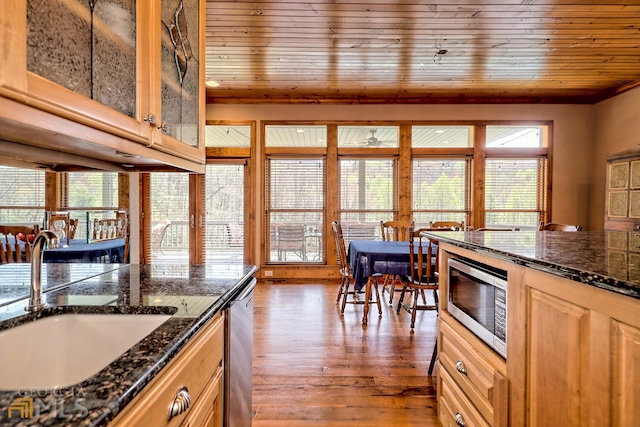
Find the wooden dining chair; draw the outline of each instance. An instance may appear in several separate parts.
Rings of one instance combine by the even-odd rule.
[[[478,231],[520,231],[520,228],[510,228],[490,227],[482,227],[475,230]]]
[[[380,224],[382,239],[384,241],[408,241],[410,238],[410,231],[414,224],[413,222],[405,221],[381,221]],[[402,287],[396,286],[398,278],[397,276],[389,275],[384,275],[383,282],[382,293],[383,297],[389,286],[389,304],[393,306],[393,298],[396,292],[400,292]]]
[[[341,282],[336,302],[341,304],[341,313],[344,314],[346,304],[364,304],[364,299],[360,299],[359,295],[365,292],[355,290],[355,279],[348,259],[345,241],[341,225],[337,220],[331,223],[336,246],[336,252],[340,267]],[[375,300],[378,307],[380,314],[381,312],[380,293],[379,293],[377,281],[373,283]]]
[[[35,226],[34,227],[15,225],[0,225],[0,235],[5,236],[0,242],[0,263],[14,263],[31,262],[33,239],[39,230],[39,227]]]
[[[409,229],[414,226],[414,222],[404,221],[381,221],[380,224],[382,239],[384,241],[409,241]]]
[[[431,221],[429,227],[430,228],[449,228],[458,231],[464,230],[465,224],[464,220],[460,222],[454,221]]]
[[[70,213],[67,211],[50,211],[46,213],[46,228],[53,232],[57,235],[59,240],[59,244],[62,244],[65,239],[67,246],[71,238],[71,234],[70,227],[71,229]]]
[[[539,231],[545,231],[543,230],[552,231],[559,231],[576,232],[582,230],[582,226],[578,225],[571,225],[555,223],[550,222],[545,224],[544,222],[540,222]]]
[[[410,274],[405,276],[399,276],[402,284],[402,292],[398,306],[397,313],[403,308],[411,314],[411,321],[410,326],[412,332],[415,326],[416,314],[418,310],[435,310],[437,315],[439,298],[438,293],[438,276],[437,272],[438,260],[438,254],[437,243],[421,235],[426,229],[419,229],[414,231],[412,227],[410,233],[412,237],[409,241]],[[425,299],[424,304],[419,304],[419,296],[425,297],[425,291],[432,291],[434,304],[427,304]],[[432,374],[434,364],[437,353],[437,344],[435,344],[429,368],[429,375]],[[404,304],[404,298],[407,291],[411,294],[411,304]]]

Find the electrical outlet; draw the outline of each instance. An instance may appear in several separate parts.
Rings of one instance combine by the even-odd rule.
[[[264,272],[264,276],[267,277],[272,277],[273,275],[273,271],[269,270],[265,270]]]

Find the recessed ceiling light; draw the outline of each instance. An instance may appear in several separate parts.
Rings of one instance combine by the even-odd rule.
[[[444,130],[440,129],[439,129],[434,132],[437,134],[441,134],[445,132]]]
[[[208,81],[206,81],[205,84],[208,87],[219,87],[220,85],[220,83],[216,81],[210,80]]]

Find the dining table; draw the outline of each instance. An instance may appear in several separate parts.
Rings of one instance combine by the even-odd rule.
[[[91,241],[87,242],[87,239],[71,239],[67,245],[66,240],[62,240],[58,248],[48,248],[43,251],[43,261],[50,263],[71,263],[75,262],[88,263],[122,263],[126,262],[124,258],[126,238],[116,238],[107,240]]]
[[[365,290],[364,311],[362,323],[366,325],[368,321],[369,306],[371,295],[371,288],[376,280],[386,274],[397,275],[410,275],[409,241],[401,241],[363,240],[353,240],[349,243],[348,254],[348,259],[353,271],[354,283],[355,290],[361,291],[364,286]]]
[[[362,323],[366,325],[368,321],[369,306],[372,286],[377,279],[385,275],[393,275],[408,276],[412,273],[409,252],[409,241],[357,240],[353,240],[349,243],[348,254],[348,259],[353,272],[355,290],[365,289],[364,311]],[[434,256],[437,251],[437,241],[429,240]]]

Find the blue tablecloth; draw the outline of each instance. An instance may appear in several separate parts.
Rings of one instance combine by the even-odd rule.
[[[365,285],[369,277],[375,274],[385,274],[410,275],[409,243],[405,241],[401,242],[391,241],[365,240],[354,240],[350,242],[348,253],[349,261],[353,271],[355,282],[355,288],[359,290]]]
[[[43,254],[43,258],[44,262],[57,263],[70,263],[74,262],[97,263],[125,263],[124,256],[125,238],[119,238],[102,241],[88,243],[83,239],[72,239],[67,247],[61,247],[53,249],[46,249]],[[67,242],[65,238],[60,244],[63,245]]]

